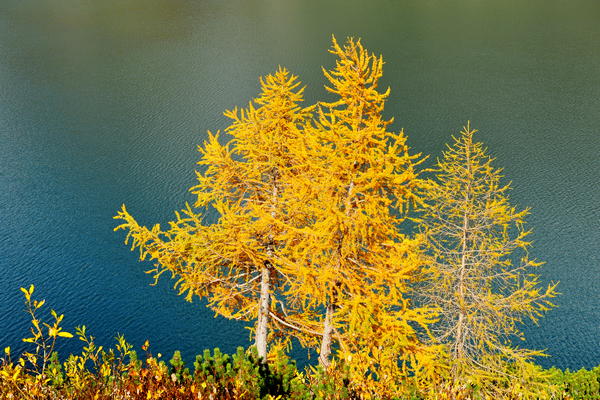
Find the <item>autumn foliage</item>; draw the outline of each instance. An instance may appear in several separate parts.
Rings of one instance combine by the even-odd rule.
[[[198,196],[193,208],[188,205],[164,231],[159,225],[149,228],[140,226],[124,207],[118,216],[133,246],[140,249],[141,258],[155,260],[155,277],[167,271],[176,276],[178,289],[190,299],[195,295],[207,298],[215,312],[228,318],[255,320],[255,342],[260,357],[267,358],[267,343],[297,337],[303,345],[318,349],[320,365],[330,366],[332,349],[337,349],[339,359],[348,360],[357,382],[366,379],[365,386],[396,387],[390,383],[410,370],[426,367],[436,353],[419,341],[415,327],[424,330],[435,318],[435,307],[415,307],[405,295],[407,286],[424,265],[419,250],[423,236],[403,232],[400,227],[409,211],[419,206],[420,181],[415,168],[422,158],[409,152],[404,132],[389,132],[390,121],[382,116],[389,89],[381,91],[377,87],[382,74],[383,60],[365,50],[359,41],[350,40],[342,47],[334,39],[331,51],[337,58],[335,68],[323,71],[335,100],[302,108],[302,90],[297,78],[282,68],[261,80],[261,94],[244,109],[235,109],[224,113],[232,122],[226,130],[230,138],[226,144],[220,144],[218,135],[211,134],[200,150],[205,170],[197,174],[198,184],[190,190]],[[212,211],[217,214],[216,222],[206,223],[202,215]]]
[[[528,257],[530,231],[523,227],[528,210],[519,211],[509,203],[507,184],[468,124],[431,170],[419,170],[426,157],[410,150],[405,133],[390,130],[393,120],[383,115],[391,90],[378,87],[383,73],[383,58],[367,51],[359,41],[350,38],[341,46],[334,37],[330,51],[336,58],[333,68],[322,68],[331,100],[304,105],[304,88],[298,78],[283,67],[260,79],[260,94],[245,106],[224,112],[230,122],[223,132],[208,133],[208,139],[199,147],[200,161],[192,191],[196,202],[186,205],[167,226],[140,224],[124,205],[116,217],[132,249],[152,265],[149,271],[157,281],[165,272],[174,278],[177,291],[189,301],[202,297],[217,315],[253,323],[254,347],[229,359],[216,352],[199,358],[194,374],[184,368],[180,355],[174,356],[170,367],[148,354],[144,366],[123,338],[118,338],[117,353],[108,353],[94,344],[83,328],[75,333],[87,345],[82,355],[70,357],[64,365],[50,358],[56,338],[71,335],[59,329],[62,316],[55,315],[54,325],[48,325],[49,343],[35,322],[29,341],[37,345],[36,353],[25,353],[18,363],[4,361],[5,380],[37,365],[41,381],[78,387],[81,393],[105,378],[121,376],[95,392],[158,398],[292,398],[306,399],[353,398],[487,399],[550,398],[558,389],[548,383],[552,375],[532,363],[542,352],[515,347],[513,338],[521,336],[520,325],[526,319],[535,321],[554,305],[555,284],[542,288],[535,271],[542,264]],[[294,340],[317,353],[319,367],[299,373],[284,354]],[[30,302],[31,291],[25,291],[32,313],[42,305]],[[88,375],[85,363],[94,365]]]
[[[481,396],[511,392],[497,378],[517,375],[506,371],[516,368],[532,382],[541,377],[527,363],[541,353],[513,347],[507,339],[519,334],[518,325],[525,317],[535,320],[553,304],[554,285],[540,291],[537,277],[529,271],[540,264],[527,258],[528,232],[522,228],[527,211],[517,212],[508,202],[500,177],[480,144],[473,141],[473,132],[468,126],[434,169],[435,179],[422,179],[417,168],[424,158],[409,151],[404,132],[389,131],[392,120],[382,116],[390,90],[378,88],[383,72],[383,58],[368,52],[359,41],[349,39],[341,46],[333,37],[331,53],[336,56],[335,67],[323,71],[332,100],[302,107],[303,88],[296,77],[283,68],[261,79],[261,94],[245,108],[225,112],[231,121],[225,138],[213,133],[200,148],[202,171],[197,173],[197,185],[190,190],[198,197],[193,207],[187,205],[166,228],[140,226],[124,206],[117,216],[133,247],[139,249],[141,258],[153,260],[155,278],[168,271],[176,278],[176,285],[189,301],[195,296],[208,298],[210,307],[221,316],[255,322],[254,338],[259,357],[268,359],[268,344],[277,352],[293,337],[319,353],[319,365],[331,369],[343,363],[356,387],[364,395],[402,395],[408,378],[425,388],[446,388],[451,393],[468,393],[468,385],[477,386]],[[419,223],[420,230],[402,228],[407,218]]]
[[[510,204],[508,195],[510,184],[502,182],[502,170],[493,166],[494,161],[482,143],[476,141],[476,131],[467,124],[432,169],[434,178],[427,182],[426,199],[428,203],[420,226],[427,236],[425,252],[431,257],[429,263],[431,276],[424,280],[417,295],[425,304],[434,304],[439,307],[438,322],[430,326],[434,343],[445,343],[450,371],[449,377],[454,387],[477,386],[480,396],[502,398],[517,390],[524,397],[540,398],[546,388],[544,384],[545,377],[531,361],[536,357],[546,355],[541,351],[528,349],[514,345],[514,338],[524,339],[521,327],[525,319],[535,322],[554,306],[550,299],[556,296],[556,283],[542,287],[539,276],[533,272],[544,264],[529,257],[531,230],[525,228],[525,219],[530,209],[519,210]]]

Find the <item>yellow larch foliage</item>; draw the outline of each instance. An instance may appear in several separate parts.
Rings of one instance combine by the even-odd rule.
[[[286,231],[286,239],[290,244],[279,255],[282,272],[288,279],[285,293],[288,308],[294,312],[293,324],[297,327],[301,341],[312,346],[320,345],[319,358],[323,367],[330,364],[332,348],[337,348],[339,359],[350,367],[356,385],[389,390],[401,389],[389,383],[407,376],[409,361],[414,367],[417,359],[424,360],[431,349],[419,344],[414,328],[424,329],[435,319],[434,307],[414,308],[405,294],[422,265],[419,249],[422,238],[406,235],[401,228],[409,209],[419,203],[419,181],[415,167],[420,161],[420,154],[410,154],[403,132],[394,133],[387,129],[392,120],[383,119],[382,112],[390,90],[378,91],[378,84],[382,74],[383,60],[367,51],[360,42],[350,39],[341,47],[334,38],[331,52],[338,57],[334,69],[323,71],[329,82],[327,89],[338,97],[336,101],[318,104],[316,119],[307,125],[297,153],[307,158],[303,173],[298,175],[284,195],[286,203],[303,215],[294,228]],[[283,310],[276,310],[283,319]]]
[[[169,272],[178,279],[176,285],[189,301],[195,295],[207,298],[212,309],[219,315],[240,320],[258,320],[255,332],[256,343],[260,357],[266,357],[267,329],[269,325],[270,299],[279,278],[273,259],[280,246],[277,229],[272,220],[288,221],[282,199],[287,180],[296,173],[296,165],[290,148],[301,133],[299,127],[310,115],[310,109],[301,107],[304,90],[296,77],[280,67],[276,73],[261,79],[261,95],[245,108],[224,112],[232,122],[226,130],[231,139],[225,144],[221,144],[220,135],[209,133],[208,139],[199,149],[202,156],[198,164],[207,168],[197,174],[197,184],[189,190],[197,197],[194,207],[188,206],[176,215],[176,220],[169,223],[168,229],[162,229],[159,225],[149,228],[139,225],[124,207],[115,218],[125,222],[115,229],[125,229],[133,247],[140,249],[140,258],[154,260],[155,268],[150,271],[157,279],[163,272]],[[216,213],[218,219],[213,223],[204,218],[202,213]]]
[[[540,351],[526,349],[511,344],[516,337],[524,339],[519,325],[526,320],[536,321],[553,306],[551,299],[556,295],[555,284],[543,286],[534,270],[543,264],[528,257],[530,231],[523,226],[529,209],[519,210],[509,203],[508,193],[510,186],[501,183],[502,171],[492,165],[493,160],[482,143],[474,140],[475,131],[467,124],[434,167],[435,180],[430,181],[426,191],[429,203],[423,223],[428,237],[428,250],[431,257],[432,276],[418,291],[424,302],[440,306],[440,322],[431,328],[436,341],[447,346],[449,377],[454,390],[463,390],[471,386],[476,387],[481,398],[505,398],[517,394],[522,398],[544,398],[547,389],[540,369],[531,364],[532,358],[544,354]]]
[[[139,248],[142,259],[149,258],[156,264],[152,272],[157,279],[165,271],[176,276],[178,289],[190,299],[195,295],[207,298],[215,312],[229,318],[256,320],[255,339],[260,357],[266,357],[267,328],[283,337],[297,337],[303,345],[319,349],[320,363],[327,368],[336,352],[336,358],[351,374],[354,388],[365,396],[378,391],[395,397],[409,386],[401,384],[409,375],[426,376],[436,364],[438,348],[419,342],[417,331],[425,331],[435,319],[435,307],[415,307],[406,295],[411,282],[421,277],[423,236],[406,234],[402,227],[411,209],[419,207],[421,184],[416,168],[422,158],[409,152],[405,133],[388,131],[391,121],[382,116],[389,90],[378,91],[384,60],[368,52],[359,41],[350,39],[341,47],[334,38],[331,52],[338,57],[334,69],[322,71],[329,82],[327,88],[337,100],[302,109],[302,91],[296,78],[283,69],[261,80],[262,95],[246,107],[224,113],[233,121],[227,130],[232,139],[224,146],[212,133],[200,149],[205,170],[197,173],[198,184],[190,190],[198,197],[193,207],[188,205],[166,229],[141,227],[125,208],[115,217],[125,222],[116,229],[125,229],[134,248]],[[214,210],[219,218],[210,224],[199,211]]]

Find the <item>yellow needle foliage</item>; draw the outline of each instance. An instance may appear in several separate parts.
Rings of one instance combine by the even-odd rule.
[[[232,137],[226,145],[220,143],[218,134],[209,134],[209,138],[199,150],[202,156],[198,164],[207,167],[203,172],[197,172],[197,185],[191,188],[197,199],[193,209],[188,204],[164,230],[158,225],[149,228],[139,225],[124,206],[115,218],[124,221],[115,229],[124,229],[134,248],[140,248],[140,258],[155,261],[155,269],[151,270],[156,279],[167,270],[178,279],[176,285],[189,301],[195,295],[208,298],[210,307],[219,315],[248,321],[258,319],[256,330],[256,343],[261,357],[266,357],[266,347],[270,294],[277,278],[273,261],[274,253],[281,245],[277,240],[277,229],[272,220],[289,221],[283,212],[285,208],[280,199],[286,183],[297,171],[290,145],[300,134],[299,127],[310,114],[310,109],[300,107],[303,91],[297,78],[281,67],[276,73],[261,80],[261,95],[245,108],[224,112],[232,121],[226,131]],[[217,214],[217,222],[207,223],[198,210],[206,210]]]
[[[285,202],[304,213],[305,226],[289,229],[286,238],[289,244],[280,254],[282,271],[290,278],[285,293],[289,307],[295,311],[295,324],[322,333],[319,359],[323,366],[329,366],[331,348],[337,344],[339,356],[351,366],[355,382],[365,381],[364,388],[393,390],[392,381],[406,375],[403,362],[418,357],[423,361],[432,355],[416,340],[415,327],[425,328],[434,318],[433,308],[415,309],[404,295],[410,281],[417,276],[423,262],[418,251],[422,238],[406,236],[400,227],[410,206],[418,204],[419,181],[415,168],[419,161],[419,155],[410,155],[403,132],[395,133],[386,129],[392,121],[381,116],[390,90],[378,91],[378,84],[382,74],[383,59],[367,52],[359,41],[349,39],[342,48],[334,38],[331,53],[338,57],[334,69],[322,71],[329,82],[327,89],[338,98],[333,102],[319,104],[316,117],[305,129],[301,148],[295,152],[307,158],[305,170],[294,179],[289,190],[284,194]],[[314,345],[315,336],[300,334],[301,339]]]
[[[260,356],[266,357],[267,328],[276,328],[299,338],[304,345],[320,346],[320,364],[329,366],[333,346],[358,380],[368,377],[367,387],[378,381],[382,388],[407,373],[406,368],[428,366],[433,358],[431,349],[418,342],[415,328],[425,329],[434,319],[434,308],[415,309],[404,294],[422,266],[421,237],[408,237],[400,228],[410,207],[419,203],[418,191],[420,184],[415,168],[421,156],[409,154],[404,132],[393,133],[387,129],[392,120],[383,119],[382,112],[390,90],[378,91],[384,60],[368,52],[359,41],[349,39],[342,48],[334,38],[331,51],[337,58],[335,68],[323,71],[329,83],[326,89],[336,96],[336,101],[307,108],[300,107],[303,89],[296,78],[283,69],[261,80],[261,95],[244,109],[235,109],[224,113],[232,122],[226,131],[232,139],[224,146],[213,133],[200,149],[204,171],[197,173],[198,184],[190,190],[198,197],[193,208],[188,205],[165,230],[158,225],[149,228],[139,225],[124,207],[116,217],[124,222],[115,229],[127,230],[127,241],[140,250],[140,258],[154,260],[155,268],[150,271],[157,278],[167,271],[176,276],[178,289],[189,300],[195,295],[208,298],[210,307],[217,313],[228,318],[256,321],[255,338]],[[217,221],[209,224],[198,210],[217,212]]]
[[[470,385],[476,385],[483,398],[506,398],[517,393],[523,398],[543,398],[544,387],[535,383],[544,379],[538,368],[530,364],[530,360],[543,352],[513,346],[511,339],[523,337],[519,325],[526,319],[536,322],[543,313],[553,307],[550,299],[556,295],[555,284],[542,287],[538,275],[533,271],[542,264],[528,257],[530,230],[523,228],[529,209],[520,211],[509,203],[509,186],[501,183],[501,170],[493,167],[491,158],[482,143],[474,141],[475,131],[467,124],[438,162],[434,170],[437,179],[428,185],[427,194],[430,203],[423,224],[427,231],[429,250],[432,257],[433,277],[419,292],[427,301],[441,307],[440,323],[431,328],[436,340],[447,345],[451,377],[455,389],[463,390]]]
[[[474,131],[467,126],[436,166],[437,181],[423,181],[418,175],[417,167],[424,157],[410,153],[405,133],[388,130],[392,120],[382,116],[390,90],[380,90],[378,86],[383,73],[383,58],[368,52],[359,41],[348,39],[342,46],[333,38],[331,52],[336,58],[335,67],[323,70],[333,100],[303,108],[303,89],[297,78],[282,68],[260,80],[261,94],[246,107],[224,112],[231,121],[224,138],[211,132],[201,148],[197,184],[190,189],[197,198],[193,206],[187,205],[166,228],[140,226],[124,206],[115,218],[123,222],[116,228],[127,231],[126,241],[139,250],[141,259],[153,260],[155,280],[167,271],[176,278],[176,288],[190,300],[195,296],[207,298],[210,308],[223,317],[256,322],[254,334],[259,357],[266,358],[268,342],[273,353],[296,337],[302,345],[319,350],[319,362],[331,375],[342,374],[351,381],[350,388],[361,398],[387,398],[410,397],[412,389],[440,400],[523,394],[524,398],[544,395],[543,373],[529,361],[541,352],[514,347],[510,340],[521,335],[518,324],[526,318],[536,321],[551,306],[556,287],[539,288],[539,278],[529,270],[541,264],[527,258],[529,232],[522,227],[528,210],[518,211],[508,203],[508,186],[500,185],[501,171],[493,167],[484,147],[473,141]],[[423,222],[423,233],[409,233],[408,223]],[[416,211],[423,215],[423,221],[414,218]]]

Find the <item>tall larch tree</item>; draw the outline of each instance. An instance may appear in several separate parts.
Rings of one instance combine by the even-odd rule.
[[[245,108],[224,112],[232,121],[226,132],[231,136],[227,144],[220,144],[219,134],[209,134],[208,140],[199,149],[202,156],[198,164],[207,168],[197,173],[197,184],[189,190],[197,197],[193,207],[187,205],[164,230],[158,224],[150,228],[139,225],[124,206],[115,218],[124,222],[115,229],[127,230],[126,242],[139,249],[141,260],[148,259],[155,263],[152,271],[156,280],[166,271],[176,278],[176,288],[190,300],[195,296],[208,299],[209,305],[216,313],[227,318],[250,321],[256,319],[255,342],[259,356],[266,360],[268,333],[270,322],[270,299],[280,279],[274,260],[282,244],[278,240],[278,227],[288,224],[286,206],[282,202],[285,183],[296,172],[294,154],[290,149],[291,143],[298,140],[301,133],[299,128],[310,115],[310,110],[299,105],[303,100],[303,90],[297,78],[282,68],[261,80],[261,94]],[[217,218],[203,218],[214,214]]]
[[[454,140],[432,171],[436,175],[427,188],[429,205],[423,222],[428,238],[428,250],[432,258],[432,278],[426,287],[419,287],[419,293],[429,303],[440,307],[440,322],[431,328],[437,342],[447,345],[451,380],[456,387],[474,384],[486,396],[503,395],[526,377],[532,381],[520,387],[521,395],[527,397],[527,392],[535,390],[536,371],[529,361],[543,352],[518,347],[512,344],[514,338],[523,338],[520,324],[526,320],[537,321],[542,314],[553,306],[550,299],[556,295],[554,283],[543,288],[535,271],[542,263],[529,258],[528,253],[531,243],[528,239],[531,232],[523,226],[529,209],[519,210],[510,204],[508,196],[510,185],[502,183],[502,171],[492,165],[493,160],[482,143],[474,140],[475,131],[468,124]]]
[[[357,376],[364,376],[368,369],[385,360],[388,366],[399,367],[399,350],[391,357],[389,350],[417,348],[414,325],[426,325],[432,321],[431,309],[414,309],[403,294],[421,264],[418,249],[420,241],[403,233],[400,227],[411,204],[418,203],[417,187],[419,182],[415,168],[420,155],[410,155],[404,132],[394,133],[387,129],[392,121],[383,118],[382,113],[390,90],[378,91],[378,84],[382,74],[383,59],[367,52],[360,42],[350,39],[341,47],[333,37],[332,53],[338,57],[334,69],[323,71],[330,84],[325,88],[338,98],[333,102],[319,104],[316,119],[306,127],[301,146],[295,153],[306,158],[303,172],[293,181],[293,189],[286,192],[286,200],[304,216],[295,220],[306,223],[287,230],[287,240],[293,244],[280,253],[281,267],[290,279],[286,287],[288,307],[297,311],[294,324],[304,329],[306,341],[314,340],[314,331],[319,333],[319,363],[326,368],[331,363],[332,345],[337,342],[341,357],[349,356],[357,370]]]

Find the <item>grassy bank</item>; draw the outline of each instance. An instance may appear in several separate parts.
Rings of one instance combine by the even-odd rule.
[[[280,353],[271,357],[266,364],[257,357],[255,348],[245,349],[240,347],[234,355],[223,354],[218,348],[196,356],[193,365],[186,366],[178,350],[172,357],[163,360],[160,354],[152,355],[146,346],[142,359],[122,338],[118,338],[116,348],[106,350],[94,343],[92,338],[80,330],[78,335],[85,344],[80,354],[70,356],[61,363],[57,352],[51,353],[42,370],[43,358],[32,359],[30,353],[19,355],[15,361],[9,353],[4,357],[0,370],[0,399],[166,399],[340,399],[385,398],[374,393],[368,394],[348,380],[342,364],[336,364],[326,372],[319,368],[297,369],[294,361]],[[548,399],[600,399],[600,366],[589,370],[584,369],[574,372],[555,369],[548,370],[550,377]],[[466,387],[459,393],[444,390],[444,384],[440,381],[438,393],[420,393],[416,386],[408,387],[406,399],[478,399],[477,387]]]

